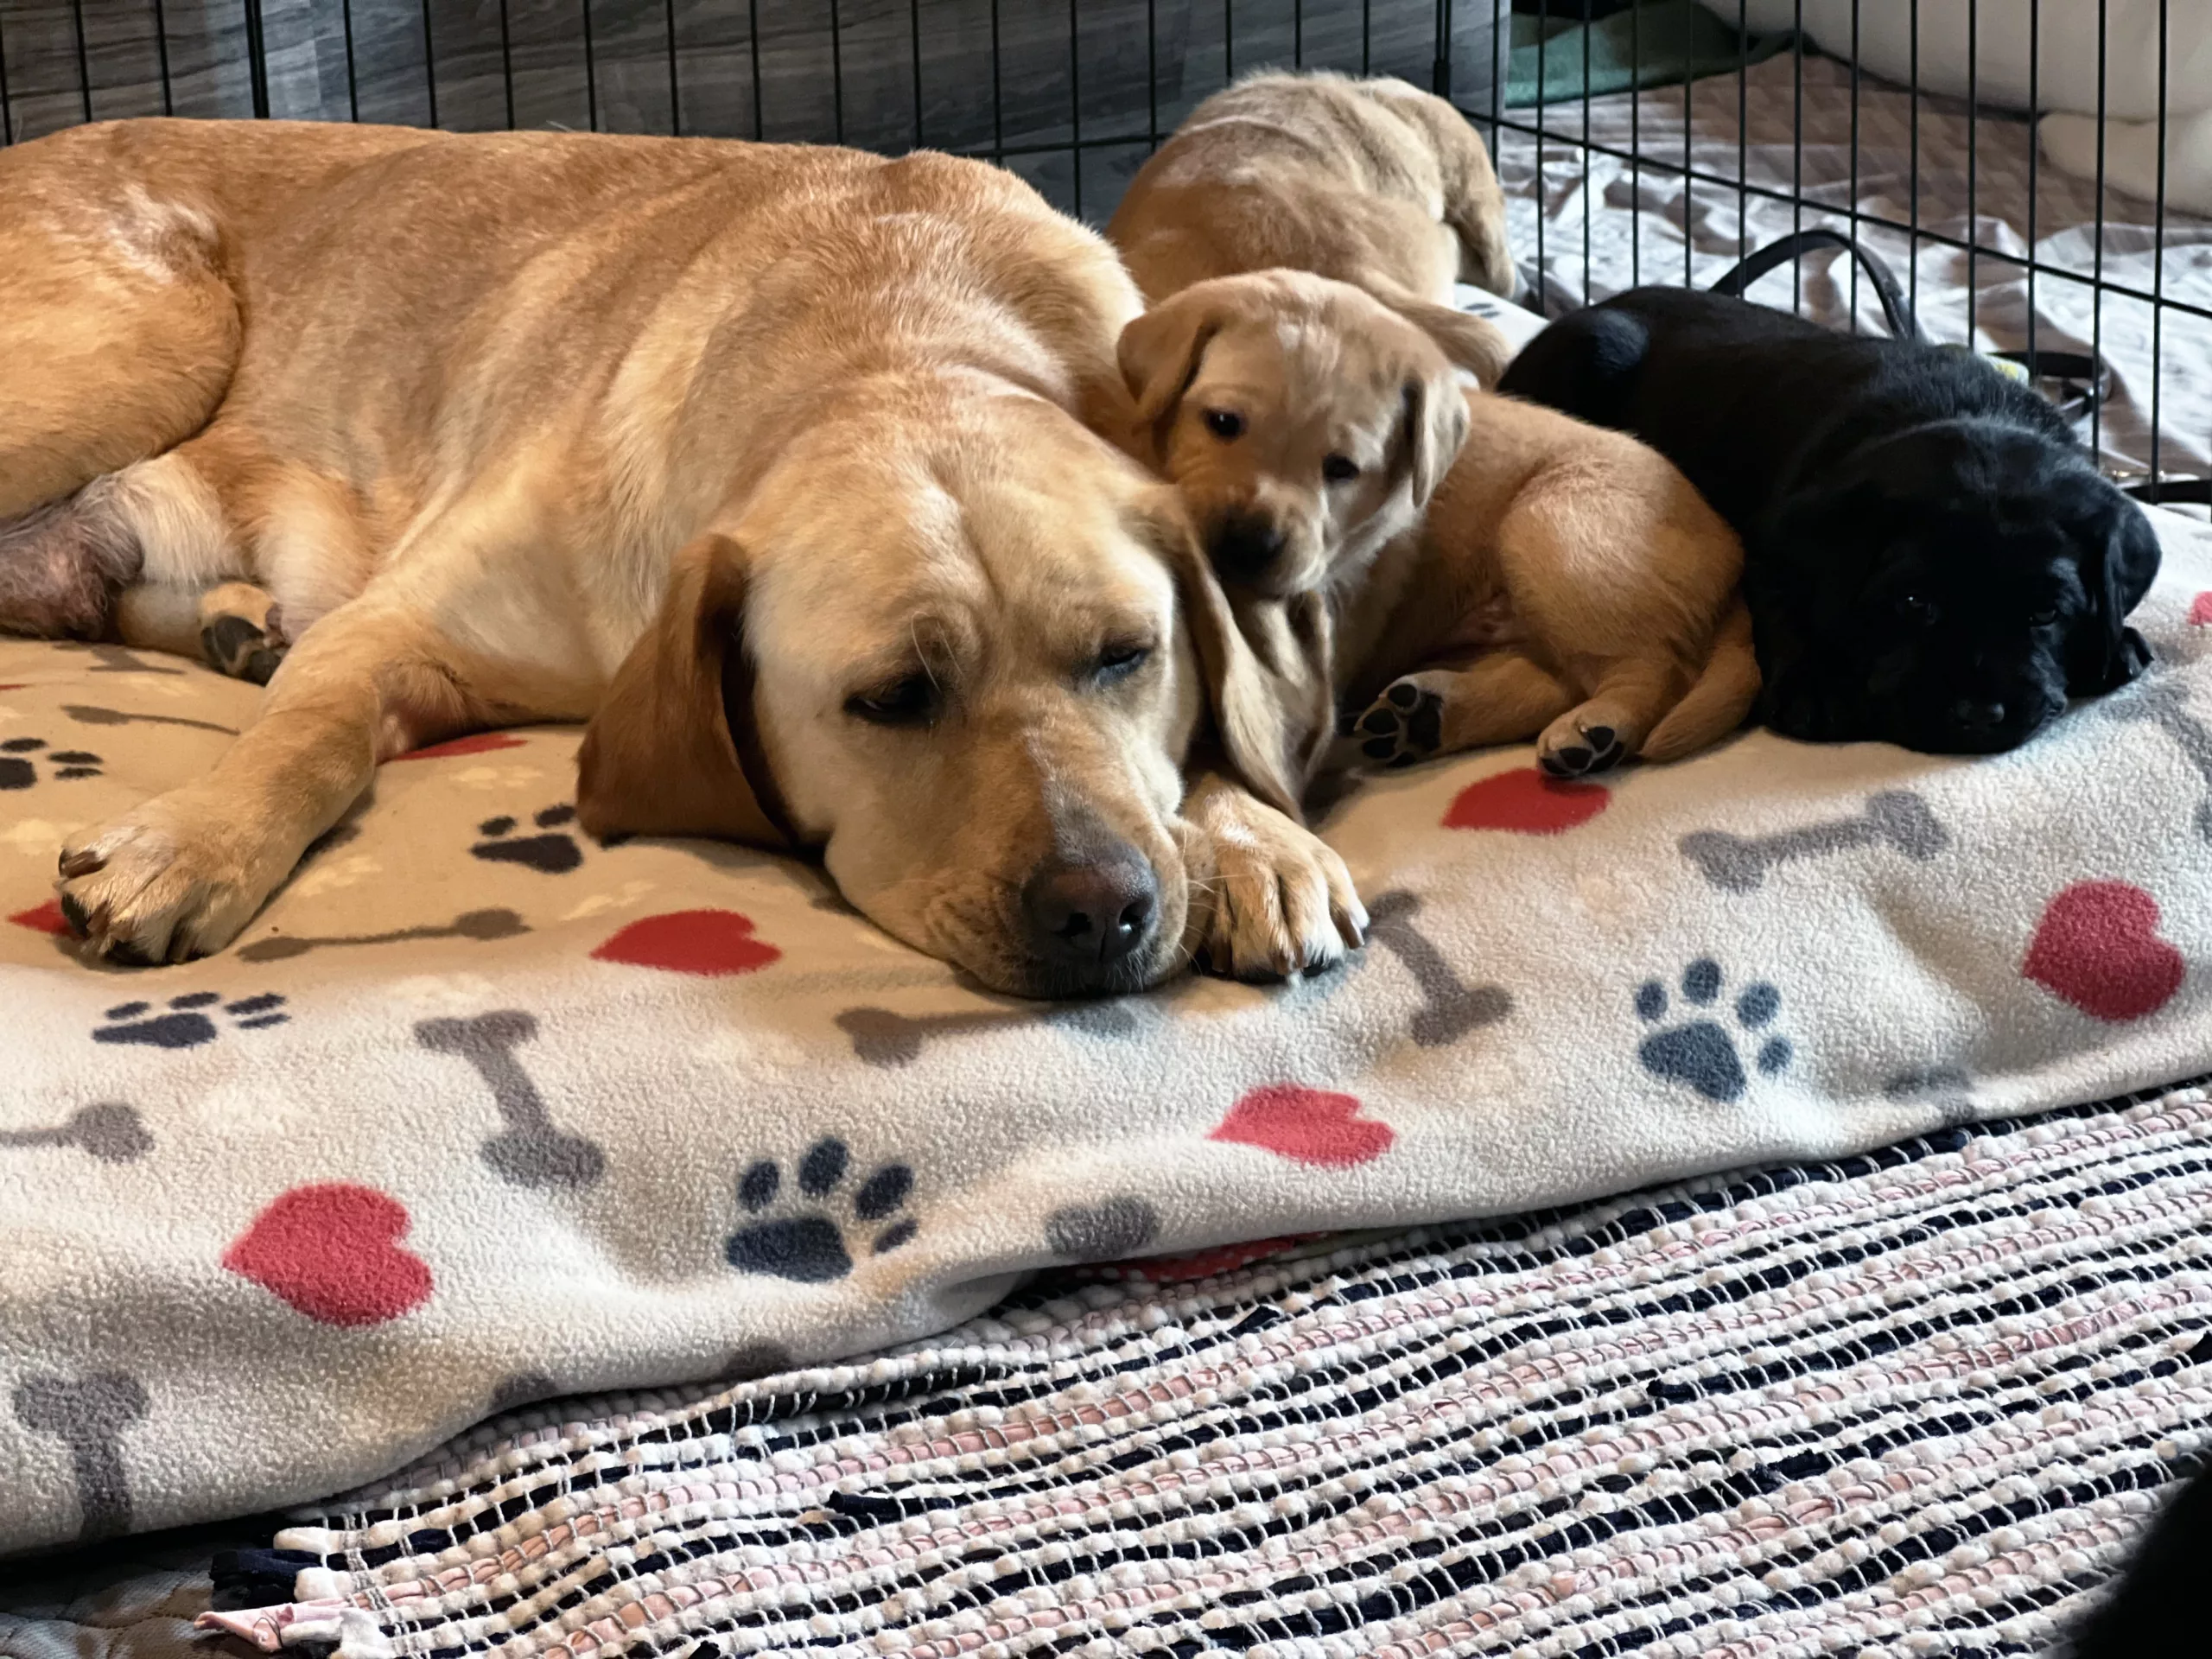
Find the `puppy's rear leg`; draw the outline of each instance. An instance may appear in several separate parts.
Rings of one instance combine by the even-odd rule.
[[[1402,677],[1388,687],[1356,723],[1351,733],[1364,764],[1402,767],[1442,754],[1530,738],[1573,702],[1573,692],[1547,668],[1520,651],[1508,649],[1486,653],[1466,668],[1422,671]]]
[[[1640,752],[1647,735],[1682,694],[1684,676],[1669,660],[1631,659],[1608,665],[1589,699],[1566,711],[1547,726],[1538,739],[1538,761],[1546,772],[1566,779],[1605,770]]]
[[[287,645],[273,598],[264,589],[245,582],[226,582],[203,590],[146,582],[128,588],[117,599],[115,631],[124,644],[134,648],[199,657],[219,672],[257,684],[266,684],[283,659]]]

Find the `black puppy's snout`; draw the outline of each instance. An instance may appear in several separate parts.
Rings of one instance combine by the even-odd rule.
[[[1123,847],[1096,861],[1052,860],[1037,868],[1023,891],[1023,906],[1034,955],[1074,991],[1120,987],[1128,977],[1123,965],[1151,941],[1159,921],[1159,891],[1155,872],[1134,849]]]
[[[1954,719],[1962,727],[1975,732],[1994,731],[2005,723],[2009,711],[2005,702],[1990,698],[1963,697],[1953,702],[1950,711]]]
[[[1287,543],[1281,527],[1259,513],[1236,512],[1224,516],[1215,525],[1209,543],[1209,556],[1217,575],[1226,580],[1249,582],[1263,576],[1281,556]]]

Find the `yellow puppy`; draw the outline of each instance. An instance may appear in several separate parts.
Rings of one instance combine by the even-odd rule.
[[[1198,281],[1276,267],[1308,271],[1356,284],[1431,333],[1457,364],[1491,385],[1511,352],[1492,326],[1452,308],[1453,283],[1466,279],[1509,298],[1518,285],[1506,243],[1503,199],[1481,138],[1447,102],[1397,79],[1314,73],[1256,74],[1204,101],[1137,174],[1107,230],[1141,290],[1152,304]]]
[[[1357,709],[1357,759],[1393,766],[1484,745],[1537,738],[1542,765],[1560,776],[1599,770],[1631,755],[1671,760],[1711,743],[1741,722],[1758,690],[1748,616],[1736,595],[1743,555],[1737,537],[1670,462],[1639,442],[1519,401],[1457,387],[1434,345],[1389,309],[1350,285],[1279,270],[1201,284],[1128,326],[1121,358],[1154,436],[1155,464],[1182,490],[1255,650],[1285,686],[1286,718],[1329,702]],[[1283,529],[1255,553],[1251,536],[1222,534],[1254,502]],[[1287,633],[1300,642],[1328,695],[1315,698],[1278,642]],[[1327,626],[1268,618],[1318,595]],[[1317,750],[1290,733],[1279,747],[1311,767]]]

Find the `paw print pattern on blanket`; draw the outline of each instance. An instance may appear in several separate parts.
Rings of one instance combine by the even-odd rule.
[[[1638,1058],[1647,1071],[1664,1081],[1684,1083],[1713,1103],[1730,1103],[1742,1096],[1750,1084],[1734,1038],[1717,1018],[1697,1018],[1651,1033],[1638,1046]],[[1781,995],[1772,984],[1763,981],[1751,983],[1736,997],[1732,1011],[1747,1043],[1756,1040],[1780,1011]],[[1680,982],[1681,995],[1694,1012],[1713,1008],[1723,988],[1723,971],[1713,959],[1702,957],[1686,966]],[[1662,983],[1654,978],[1639,988],[1634,1002],[1637,1014],[1646,1024],[1657,1024],[1669,1012],[1669,996]],[[1758,1072],[1771,1076],[1788,1066],[1794,1057],[1794,1046],[1783,1035],[1766,1035],[1754,1061]]]
[[[49,751],[44,739],[27,736],[0,741],[0,791],[28,790],[40,781],[41,761],[49,778],[58,780],[73,780],[101,775],[102,758],[97,754],[79,750]]]
[[[510,816],[497,817],[480,823],[477,832],[483,838],[468,849],[474,857],[489,861],[518,864],[551,875],[574,872],[582,862],[582,849],[575,837],[562,828],[575,819],[574,804],[561,804],[537,812],[531,821],[540,833],[518,836],[518,820]]]
[[[868,1174],[849,1198],[852,1224],[842,1226],[823,1211],[844,1187],[851,1162],[849,1147],[836,1137],[825,1137],[810,1147],[798,1163],[796,1185],[801,1198],[811,1206],[804,1213],[747,1223],[728,1236],[724,1250],[729,1266],[741,1272],[766,1274],[802,1283],[825,1283],[845,1278],[854,1268],[852,1238],[866,1235],[868,1253],[882,1255],[910,1242],[918,1229],[912,1216],[899,1216],[911,1194],[914,1179],[912,1167],[902,1162],[887,1163]],[[748,1166],[739,1184],[738,1202],[743,1211],[758,1216],[777,1204],[784,1192],[784,1173],[777,1161],[763,1159]]]
[[[219,1003],[221,1014],[238,1030],[260,1029],[286,1022],[290,1016],[283,1011],[283,995],[270,992],[224,1004],[219,993],[205,990],[169,998],[164,1013],[155,1013],[152,1004],[142,1001],[127,1002],[107,1009],[105,1018],[111,1023],[93,1029],[92,1040],[107,1044],[139,1044],[172,1049],[196,1046],[214,1041],[223,1033],[213,1015]]]

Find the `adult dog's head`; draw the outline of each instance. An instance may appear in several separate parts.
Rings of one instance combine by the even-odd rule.
[[[1125,326],[1119,358],[1135,408],[1135,446],[1179,488],[1216,572],[1224,579],[1276,597],[1319,588],[1338,569],[1355,567],[1415,522],[1464,442],[1469,419],[1454,370],[1430,336],[1357,288],[1303,273],[1274,270],[1194,283]]]
[[[664,604],[612,683],[580,755],[579,816],[593,834],[711,835],[774,848],[817,848],[844,897],[892,934],[1004,991],[1038,997],[1126,992],[1155,983],[1185,962],[1191,883],[1179,810],[1185,748],[1208,726],[1256,792],[1293,812],[1276,697],[1213,582],[1173,493],[1046,399],[955,378],[904,386],[881,382],[798,435],[724,529],[698,537],[677,556]]]
[[[2147,646],[2124,620],[2152,583],[2160,562],[2158,543],[2145,514],[2080,457],[2041,435],[1996,423],[1960,418],[1912,428],[1862,447],[1831,472],[1785,499],[1759,534],[1746,574],[1766,684],[1764,718],[1783,734],[1819,741],[1885,740],[1930,753],[1996,753],[2023,743],[2076,697],[2101,695],[2132,681],[2151,658]]]

